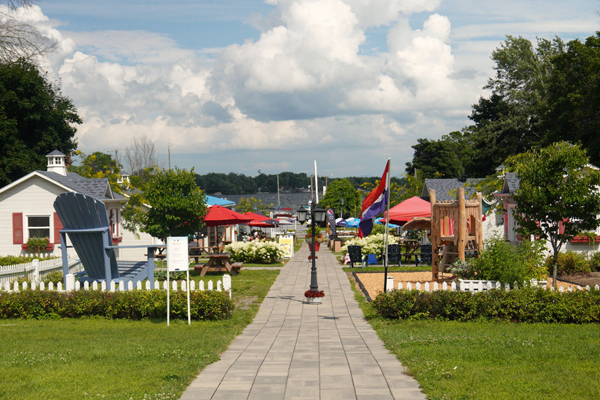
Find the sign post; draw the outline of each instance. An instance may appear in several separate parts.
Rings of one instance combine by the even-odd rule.
[[[169,280],[171,272],[182,271],[186,271],[187,275],[187,283],[186,287],[187,291],[188,317],[188,324],[191,324],[190,303],[189,266],[189,258],[188,237],[168,237],[167,240],[167,324],[169,327],[170,321],[170,282]]]

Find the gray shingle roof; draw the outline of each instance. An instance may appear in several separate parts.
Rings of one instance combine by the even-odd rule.
[[[426,179],[421,197],[424,198],[429,199],[429,189],[434,189],[436,194],[436,201],[451,201],[456,199],[457,190],[461,187],[465,187],[465,198],[469,198],[477,192],[476,187],[472,186],[483,180],[483,178],[468,178],[465,183],[458,179]]]
[[[52,152],[46,155],[46,157],[51,156],[64,156],[66,155],[57,150],[53,150]]]
[[[67,173],[67,177],[54,172],[42,171],[36,171],[39,173],[71,189],[80,193],[94,197],[100,200],[110,199],[112,198],[106,195],[110,193],[109,189],[109,182],[107,178],[85,178],[75,173]],[[119,199],[123,198],[123,196],[117,195],[115,193],[114,198]]]
[[[509,192],[510,193],[514,193],[519,187],[520,183],[520,179],[518,178],[516,173],[512,172],[507,172],[505,176],[505,180],[508,186]]]

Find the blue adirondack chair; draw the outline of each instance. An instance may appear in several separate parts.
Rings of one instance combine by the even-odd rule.
[[[63,270],[64,278],[69,273],[68,268],[66,237],[68,236],[74,248],[88,276],[79,279],[80,283],[105,280],[108,288],[111,282],[127,284],[129,280],[135,285],[146,278],[154,289],[154,251],[157,246],[113,246],[110,228],[105,205],[95,198],[78,193],[63,193],[57,197],[54,203],[54,207],[64,227],[60,232],[61,236],[61,249],[63,260]],[[116,261],[114,249],[141,247],[148,249],[146,261]]]

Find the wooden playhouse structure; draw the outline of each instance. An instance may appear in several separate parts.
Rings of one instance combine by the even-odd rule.
[[[456,258],[465,261],[465,251],[472,251],[479,252],[482,247],[483,241],[482,218],[482,193],[477,193],[476,200],[466,200],[464,196],[464,188],[459,188],[456,201],[436,201],[435,191],[431,188],[430,192],[431,214],[431,234],[430,239],[432,246],[432,279],[436,280],[439,272],[443,272],[452,265]]]

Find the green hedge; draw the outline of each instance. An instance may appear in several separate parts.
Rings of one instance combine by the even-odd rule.
[[[166,318],[166,291],[161,290],[118,292],[94,291],[82,290],[74,292],[63,293],[54,291],[41,291],[27,290],[20,292],[6,292],[0,293],[0,318],[74,318],[86,316],[100,316],[117,319],[125,318],[138,320],[144,318]],[[226,292],[210,291],[190,291],[191,318],[195,320],[217,320],[226,318],[230,316],[234,308],[233,303]],[[170,299],[171,318],[187,318],[187,293],[182,291],[171,292]]]
[[[477,293],[454,291],[439,291],[431,292],[411,290],[395,290],[386,294],[382,293],[375,298],[373,305],[379,315],[391,319],[432,319],[465,321],[477,319],[504,320],[516,322],[577,323],[600,323],[600,290],[566,292],[562,293],[535,288],[526,287],[518,290],[506,291],[501,289]]]

